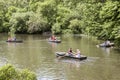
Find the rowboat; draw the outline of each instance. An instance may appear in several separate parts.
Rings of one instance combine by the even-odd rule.
[[[60,43],[61,43],[61,40],[54,40],[48,39],[49,42]]]
[[[107,44],[101,43],[103,44],[99,44],[99,47],[109,47],[114,46],[114,43]]]
[[[87,59],[87,57],[83,55],[79,56],[81,57],[71,56],[69,55],[65,52],[56,52],[55,55],[56,53],[56,57],[69,58],[74,59],[83,60]]]
[[[5,42],[16,43],[22,43],[24,41],[20,40],[8,40]]]

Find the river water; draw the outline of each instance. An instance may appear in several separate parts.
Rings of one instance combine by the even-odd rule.
[[[74,35],[76,36],[70,35],[65,35],[59,36],[62,41],[63,42],[58,44],[54,43],[51,43],[46,40],[47,38],[48,40],[49,36],[43,35],[17,35],[17,39],[22,39],[23,41],[23,43],[9,43],[5,42],[8,36],[7,34],[0,34],[0,66],[3,66],[4,64],[9,63],[20,69],[24,69],[26,68],[32,71],[37,75],[37,79],[40,80],[120,80],[120,52],[114,50],[114,48],[99,48],[95,46],[99,43],[101,43],[102,42],[94,39],[95,38],[91,38],[85,37],[87,36],[82,37],[79,35]],[[62,51],[67,51],[68,49],[69,48],[73,48],[74,52],[77,48],[79,48],[82,54],[87,56],[88,58],[87,60],[79,61],[80,60],[69,59],[65,59],[61,58],[61,59],[56,58],[55,53],[55,52]]]

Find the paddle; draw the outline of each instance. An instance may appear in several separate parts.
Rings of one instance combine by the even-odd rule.
[[[56,54],[58,58],[59,59],[63,58],[64,56],[65,58],[66,52],[56,52]]]
[[[57,56],[59,60],[60,59],[67,56],[72,56],[76,55],[72,53],[72,55],[69,54],[65,52],[59,52],[55,54],[59,55]]]
[[[58,59],[61,59],[62,58],[66,56],[58,56]]]

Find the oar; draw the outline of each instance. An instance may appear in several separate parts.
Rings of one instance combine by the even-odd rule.
[[[58,55],[56,51],[56,53],[58,58],[59,59],[65,57],[66,53],[65,52],[61,52],[62,53],[64,53],[64,55],[59,55],[60,51],[59,53],[58,51]]]
[[[60,59],[66,56],[66,52],[62,57],[62,55],[60,56],[59,54],[58,59]],[[75,55],[74,53],[73,56]],[[69,56],[70,56],[70,55],[69,54]]]
[[[58,59],[60,59],[66,56],[59,56]]]

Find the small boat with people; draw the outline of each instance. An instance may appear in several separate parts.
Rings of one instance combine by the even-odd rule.
[[[108,39],[107,41],[103,42],[105,43],[99,44],[99,47],[110,47],[114,46],[114,43],[111,43]]]
[[[48,39],[49,42],[60,43],[61,43],[61,40],[58,40],[54,35],[52,36]]]
[[[5,42],[16,43],[22,43],[24,41],[20,40],[8,40]]]
[[[63,52],[56,52],[55,55],[56,53],[56,57],[65,58],[69,58],[74,59],[83,60],[87,59],[87,57],[83,55],[80,55],[80,57],[72,55],[69,55],[69,53]]]
[[[17,40],[16,37],[12,38],[10,36],[6,42],[15,43],[22,43],[24,41],[20,40]]]
[[[49,42],[60,43],[61,43],[61,40],[54,40],[48,39]]]
[[[101,47],[110,47],[114,46],[114,43],[106,44],[102,44],[104,43],[98,45]]]

